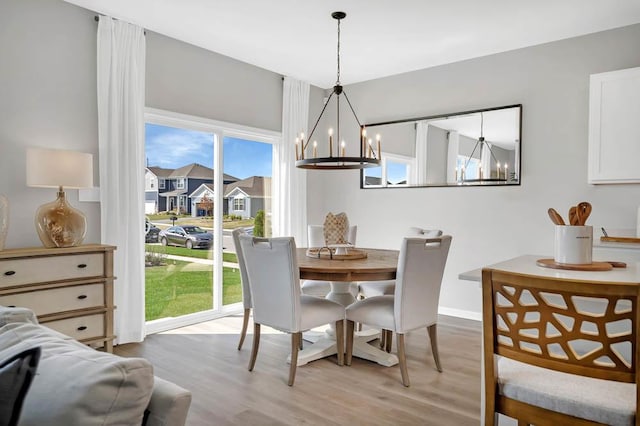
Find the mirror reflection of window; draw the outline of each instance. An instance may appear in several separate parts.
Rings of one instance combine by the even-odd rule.
[[[381,167],[376,167],[363,169],[363,187],[389,187],[406,186],[415,183],[415,159],[408,156],[390,154],[383,152],[381,157]]]

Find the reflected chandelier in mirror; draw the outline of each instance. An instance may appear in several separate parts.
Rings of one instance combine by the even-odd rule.
[[[362,125],[369,134],[379,134],[388,142],[381,154],[381,166],[361,170],[360,188],[470,186],[519,185],[521,170],[521,128],[522,104],[469,111]]]

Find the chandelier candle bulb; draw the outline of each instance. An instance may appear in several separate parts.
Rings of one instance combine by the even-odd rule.
[[[295,140],[295,156],[297,162],[300,158],[299,157],[299,140],[297,137]]]
[[[497,179],[500,179],[501,175],[500,168],[500,163],[497,163]]]
[[[377,143],[377,159],[380,160],[381,158],[381,138],[379,134],[378,133],[376,137]]]
[[[362,151],[361,155],[364,156],[366,156],[366,129],[364,129],[362,130],[361,139],[362,147]]]
[[[508,177],[508,165],[506,162],[504,166],[505,172],[505,178],[506,180],[510,179]]]
[[[333,151],[332,147],[333,143],[333,130],[331,127],[328,132],[329,134],[329,157],[333,157]]]
[[[479,174],[478,178],[480,179],[484,178],[482,176],[482,166],[479,166]]]
[[[341,143],[341,156],[344,157],[345,157],[345,150],[346,152],[345,146],[345,142],[344,139]]]
[[[317,141],[314,141],[313,144],[313,157],[316,158],[317,158]]]

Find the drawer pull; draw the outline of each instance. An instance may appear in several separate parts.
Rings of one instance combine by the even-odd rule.
[[[81,269],[83,269],[87,267],[87,264],[79,264],[77,267]]]
[[[79,295],[77,298],[81,300],[86,299],[87,297],[87,295]]]
[[[11,276],[15,274],[17,272],[13,271],[8,271],[3,274],[6,276]]]
[[[14,308],[17,306],[15,305],[8,305],[9,308]]]
[[[79,331],[83,331],[87,329],[87,326],[81,326],[76,329]]]

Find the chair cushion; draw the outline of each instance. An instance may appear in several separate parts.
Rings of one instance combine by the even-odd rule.
[[[40,346],[42,352],[37,372],[25,399],[20,420],[20,426],[41,425],[89,426],[94,425],[140,425],[151,396],[153,385],[153,366],[143,358],[125,358],[94,350],[72,339],[44,326],[30,323],[10,323],[0,328],[0,359],[4,359],[8,354],[17,353],[30,347]]]
[[[296,331],[306,331],[318,326],[345,319],[345,308],[338,303],[325,299],[312,296],[303,295],[300,297],[301,305],[301,323],[300,330]]]
[[[340,213],[335,215],[329,211],[325,218],[323,231],[324,231],[325,244],[328,246],[335,244],[348,244],[348,237],[349,223],[346,213]]]
[[[359,285],[359,293],[362,297],[366,298],[376,296],[389,295],[393,295],[395,291],[395,280],[389,280],[385,281],[379,281],[361,282]]]
[[[635,413],[635,385],[633,384],[583,377],[529,365],[506,358],[500,358],[498,365],[500,394],[506,397],[532,405],[581,418],[610,425],[634,425]]]
[[[303,280],[301,287],[302,294],[312,296],[320,297],[324,298],[329,293],[331,289],[331,285],[328,281],[308,280]]]
[[[371,326],[395,331],[394,310],[394,296],[385,295],[367,298],[356,302],[346,308],[346,318],[351,321],[363,323]]]

